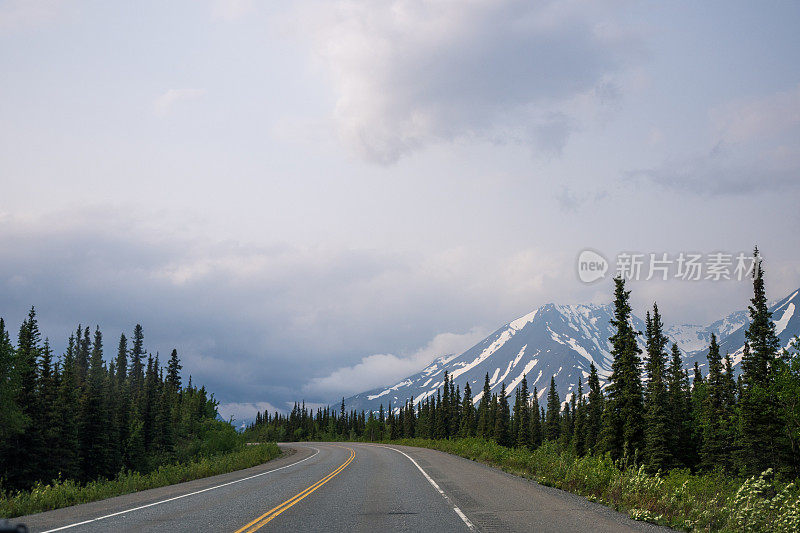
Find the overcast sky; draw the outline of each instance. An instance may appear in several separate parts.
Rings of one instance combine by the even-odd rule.
[[[575,266],[578,253],[588,247],[612,258],[618,253],[740,252],[759,244],[766,261],[768,294],[775,299],[800,286],[800,32],[800,4],[792,2],[532,2],[528,0],[350,1],[75,2],[7,0],[0,2],[0,311],[15,329],[31,304],[37,307],[44,331],[60,352],[77,322],[102,326],[108,347],[141,322],[149,351],[180,350],[185,372],[217,393],[223,415],[246,419],[265,407],[285,408],[293,399],[322,404],[412,374],[438,354],[465,350],[495,328],[545,303],[609,302],[612,283],[581,284]],[[750,290],[745,282],[632,281],[635,313],[657,300],[668,323],[706,323],[744,306]]]

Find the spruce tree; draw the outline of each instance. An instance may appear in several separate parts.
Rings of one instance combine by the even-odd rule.
[[[489,406],[491,398],[491,392],[488,372],[486,373],[485,380],[480,401],[479,400],[478,414],[477,435],[485,439],[489,438],[490,433],[489,416]]]
[[[87,325],[83,330],[79,324],[76,337],[77,341],[76,364],[77,374],[80,385],[83,386],[86,381],[90,362],[91,342],[91,338],[90,329]]]
[[[493,393],[489,407],[488,428],[489,434],[489,438],[495,439],[495,433],[497,417],[498,417],[499,407],[498,395]]]
[[[506,389],[504,381],[501,386],[501,391],[498,397],[497,408],[497,412],[495,420],[494,438],[497,443],[503,446],[511,446],[513,443],[510,433],[510,419],[509,404],[506,395]]]
[[[144,384],[144,359],[146,354],[144,348],[144,340],[143,329],[141,325],[137,324],[134,329],[133,341],[130,353],[130,381],[131,393],[133,401],[139,401]]]
[[[451,373],[450,378],[450,414],[448,432],[448,437],[453,437],[457,436],[460,425],[461,398],[460,389],[455,386],[454,378]]]
[[[601,431],[602,421],[602,416],[604,408],[604,399],[596,367],[593,362],[590,365],[590,373],[588,381],[589,387],[587,414],[587,432],[586,445],[587,451],[595,451]]]
[[[607,388],[607,397],[603,420],[603,435],[604,449],[612,454],[612,458],[635,457],[641,452],[644,442],[643,405],[639,350],[636,339],[637,332],[633,329],[631,321],[630,292],[625,290],[625,281],[618,276],[615,280],[615,307],[614,318],[610,322],[617,332],[609,339],[613,347],[611,352],[614,357],[611,374]]]
[[[578,399],[575,412],[573,444],[575,452],[579,457],[585,455],[586,451],[587,418],[586,407],[586,400],[583,392],[582,379],[578,379],[578,391],[577,395]]]
[[[106,444],[103,454],[104,477],[111,478],[121,471],[123,464],[123,451],[120,438],[125,432],[121,431],[119,414],[122,409],[122,397],[118,389],[115,363],[111,362],[105,376],[103,390],[103,411],[108,417],[104,428]]]
[[[668,372],[668,425],[669,447],[672,452],[672,462],[670,467],[687,467],[691,464],[690,455],[691,438],[690,433],[691,429],[690,418],[690,393],[688,379],[682,365],[682,357],[677,344],[672,344],[672,355]]]
[[[9,453],[6,447],[23,432],[27,422],[26,418],[17,402],[19,393],[19,378],[15,365],[15,351],[5,324],[4,320],[0,317],[0,471],[7,472],[9,467],[4,463]]]
[[[58,460],[57,470],[64,479],[79,479],[81,475],[79,449],[79,395],[78,380],[75,357],[76,351],[75,338],[71,335],[61,366],[61,372],[56,407],[57,438],[58,446],[52,453]]]
[[[119,388],[126,382],[128,363],[128,358],[127,339],[123,332],[120,336],[118,347],[117,357],[115,362],[116,378]]]
[[[790,343],[790,348],[783,351],[775,382],[776,398],[779,414],[786,438],[784,450],[782,473],[787,478],[800,478],[800,336],[796,336]]]
[[[775,391],[773,386],[778,359],[779,342],[768,306],[764,283],[764,272],[757,248],[754,252],[755,262],[753,273],[753,297],[749,306],[750,324],[745,334],[747,350],[742,359],[742,396],[740,401],[739,464],[740,470],[747,475],[756,474],[771,467],[776,468],[781,461],[783,436],[781,430],[776,401]]]
[[[545,439],[556,442],[560,435],[560,422],[561,402],[556,387],[554,376],[552,376],[547,398],[547,406],[545,432]]]
[[[533,394],[531,399],[530,414],[530,423],[529,421],[530,429],[529,431],[530,435],[530,445],[531,449],[536,449],[542,444],[542,427],[540,414],[540,410],[538,402],[538,389],[534,386]]]
[[[20,408],[26,420],[25,430],[8,443],[8,465],[17,465],[8,472],[7,481],[8,485],[14,488],[27,488],[41,477],[42,458],[45,448],[43,429],[39,424],[42,416],[38,382],[38,361],[41,349],[41,339],[35,309],[31,308],[27,318],[20,327],[15,360],[15,369],[18,382],[16,403]]]
[[[708,470],[712,470],[716,467],[724,464],[727,453],[727,440],[724,431],[726,422],[725,417],[725,383],[723,378],[721,358],[716,336],[712,333],[709,351],[707,356],[709,372],[706,384],[706,392],[703,403],[701,416],[702,424],[702,445],[700,454],[702,467]]]
[[[38,381],[40,404],[40,418],[36,423],[41,427],[43,448],[45,452],[41,458],[39,479],[51,481],[59,475],[58,464],[58,458],[51,452],[58,448],[58,435],[56,406],[58,390],[58,379],[57,370],[54,366],[49,340],[45,339],[41,352],[40,372]]]
[[[666,365],[666,356],[665,349],[668,341],[663,332],[663,325],[657,304],[654,304],[652,318],[648,311],[646,318],[646,346],[647,356],[646,365],[647,383],[644,396],[645,400],[645,457],[648,468],[653,472],[666,470],[673,462],[672,450],[669,444],[669,427],[668,394],[665,381]]]
[[[530,395],[528,389],[527,378],[524,374],[519,389],[519,400],[518,398],[519,407],[517,415],[519,419],[516,423],[516,446],[521,447],[530,447],[531,443],[530,420]]]
[[[700,463],[700,451],[703,446],[702,439],[703,441],[702,415],[707,393],[707,386],[697,361],[695,361],[694,372],[690,397],[690,410],[691,442],[688,458],[690,467],[695,469]]]
[[[476,420],[475,417],[475,410],[473,406],[471,390],[469,383],[465,383],[461,411],[461,424],[459,433],[461,437],[471,437],[475,435]]]
[[[106,475],[108,468],[106,453],[109,444],[108,439],[107,426],[110,414],[105,411],[106,373],[103,358],[102,334],[98,327],[95,332],[86,382],[80,404],[80,442],[81,464],[82,473],[85,480],[91,480]]]

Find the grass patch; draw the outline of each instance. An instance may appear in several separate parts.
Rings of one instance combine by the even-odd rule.
[[[143,490],[165,486],[256,466],[279,456],[281,452],[276,443],[266,443],[241,449],[227,453],[207,456],[186,462],[163,465],[149,473],[123,472],[111,480],[100,480],[82,484],[69,480],[61,480],[46,484],[37,483],[30,491],[19,491],[12,494],[6,493],[0,495],[0,517],[11,518],[104,499]]]
[[[518,448],[506,448],[482,439],[467,438],[451,440],[403,439],[392,443],[435,449],[484,463],[511,473],[532,479],[542,484],[574,493],[626,513],[633,518],[689,531],[752,532],[800,531],[800,491],[796,485],[775,483],[769,470],[759,476],[744,480],[717,473],[693,474],[687,470],[674,470],[666,473],[648,474],[643,468],[623,467],[606,456],[592,456],[578,457],[572,454],[559,452],[554,443],[547,443],[534,451]]]

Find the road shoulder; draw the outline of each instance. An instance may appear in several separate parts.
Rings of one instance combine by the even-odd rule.
[[[282,451],[281,456],[256,466],[245,469],[193,480],[177,484],[130,493],[105,499],[11,519],[13,523],[24,523],[33,531],[47,530],[68,524],[83,521],[177,497],[208,489],[291,465],[308,458],[314,454],[313,449],[283,444],[279,444]]]

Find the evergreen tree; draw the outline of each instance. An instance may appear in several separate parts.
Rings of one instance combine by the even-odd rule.
[[[779,342],[768,306],[764,283],[764,272],[757,248],[754,252],[753,287],[754,294],[749,307],[750,324],[745,334],[748,350],[742,358],[742,395],[740,403],[739,466],[742,472],[747,475],[756,474],[771,467],[775,468],[781,461],[783,440],[777,408],[775,391],[773,386],[778,360]]]
[[[492,394],[492,398],[489,407],[489,412],[488,425],[487,429],[489,432],[489,438],[495,439],[495,435],[496,423],[498,415],[499,407],[498,394]]]
[[[444,393],[441,398],[440,402],[441,402],[440,416],[437,417],[437,438],[447,438],[449,430],[451,413],[452,413],[450,402],[451,397],[449,393],[449,374],[447,370],[445,370],[443,384],[444,382]],[[439,393],[437,389],[437,397]]]
[[[666,370],[666,356],[665,349],[668,341],[663,332],[663,325],[657,304],[654,304],[652,318],[649,311],[646,316],[646,344],[647,358],[646,365],[647,383],[644,396],[645,420],[645,456],[648,468],[652,471],[666,470],[673,462],[672,450],[669,445],[669,427],[668,394],[665,378]]]
[[[116,378],[119,388],[126,382],[128,363],[128,358],[127,339],[123,332],[120,336],[117,357],[115,362]]]
[[[692,388],[690,396],[690,410],[691,442],[688,459],[689,465],[692,469],[696,467],[700,464],[700,458],[699,453],[703,446],[702,442],[703,438],[702,418],[703,408],[707,391],[707,387],[697,361],[695,361]]]
[[[79,479],[81,476],[79,450],[80,445],[79,436],[79,392],[75,357],[76,353],[75,336],[70,336],[68,347],[63,359],[56,406],[57,442],[57,448],[51,452],[58,459],[57,470],[64,479]]]
[[[587,421],[586,405],[583,390],[582,381],[579,377],[578,384],[577,402],[575,414],[573,442],[575,453],[579,456],[585,455],[586,451]]]
[[[177,394],[181,387],[180,370],[182,369],[182,365],[180,365],[180,360],[178,357],[177,350],[173,348],[170,358],[168,362],[166,382],[171,393]]]
[[[15,360],[15,369],[18,382],[16,402],[25,418],[26,424],[24,431],[8,442],[7,457],[7,464],[17,466],[8,472],[7,481],[10,486],[16,488],[27,487],[40,478],[45,443],[43,429],[39,424],[42,417],[38,381],[38,360],[41,349],[41,339],[35,309],[31,308],[26,319],[20,327]]]
[[[88,326],[83,330],[80,324],[76,333],[77,350],[76,353],[76,367],[78,380],[80,385],[83,386],[87,378],[91,347],[91,341],[90,330]]]
[[[725,415],[725,398],[726,394],[720,354],[716,336],[712,333],[710,346],[707,358],[709,371],[702,411],[702,435],[701,464],[705,469],[710,470],[725,463],[728,452],[726,435],[724,431],[727,421]]]
[[[132,397],[134,401],[139,400],[144,384],[144,359],[145,357],[143,327],[139,324],[134,327],[133,342],[130,354],[130,385],[132,393]]]
[[[461,437],[471,437],[475,435],[476,424],[475,411],[472,401],[471,389],[469,383],[465,383],[461,411],[461,424],[459,433]]]
[[[486,374],[482,394],[479,404],[478,411],[477,435],[485,439],[489,438],[490,433],[489,408],[491,397],[491,392],[488,372]]]
[[[530,445],[532,449],[538,448],[542,442],[542,427],[539,404],[538,403],[538,391],[536,387],[534,387],[533,395],[531,400],[530,417]]]
[[[590,365],[590,374],[588,380],[589,390],[587,412],[587,432],[586,445],[587,451],[595,451],[601,431],[602,421],[602,416],[604,408],[604,399],[596,367],[593,362]]]
[[[511,446],[513,443],[509,429],[510,423],[510,416],[508,400],[506,396],[506,389],[504,381],[501,386],[501,392],[498,397],[497,408],[497,413],[495,419],[494,434],[494,438],[497,443],[503,446]]]
[[[98,478],[107,474],[108,468],[106,453],[109,444],[107,430],[108,414],[105,410],[106,404],[104,400],[106,389],[106,371],[103,360],[102,335],[98,327],[95,332],[85,389],[80,404],[80,441],[81,467],[84,479],[89,480]]]
[[[458,433],[460,425],[461,399],[460,388],[456,387],[454,381],[452,374],[450,376],[450,421],[448,431],[449,437],[455,437]]]
[[[516,445],[519,447],[531,447],[530,416],[530,400],[526,375],[524,375],[519,388],[519,397],[517,401],[519,405],[517,415],[518,419],[516,423]]]
[[[555,385],[554,376],[551,376],[551,383],[548,393],[545,432],[545,439],[552,441],[557,441],[560,435],[560,422],[561,402]]]
[[[115,384],[109,384],[109,389],[116,397],[109,407],[112,420],[114,438],[119,448],[113,455],[112,463],[119,464],[119,468],[127,463],[124,449],[129,437],[132,409],[131,388],[128,371],[128,350],[127,339],[123,332],[120,336],[115,364]]]
[[[28,422],[22,410],[17,402],[19,395],[19,378],[15,364],[15,351],[3,319],[0,317],[0,471],[7,472],[10,466],[5,463],[10,452],[6,448],[23,432]]]
[[[41,352],[40,370],[38,384],[39,389],[38,393],[40,404],[40,418],[36,423],[41,427],[43,448],[45,452],[40,459],[40,468],[39,479],[52,480],[58,476],[58,458],[51,452],[58,448],[58,440],[56,404],[57,400],[58,384],[57,370],[53,365],[52,351],[48,339],[45,339]]]
[[[107,444],[103,452],[103,462],[104,471],[103,476],[110,478],[119,473],[123,465],[123,451],[120,438],[123,433],[120,426],[120,419],[119,414],[122,409],[122,398],[118,390],[119,386],[117,380],[115,363],[113,361],[109,366],[108,372],[105,373],[103,387],[103,398],[102,411],[109,417],[104,426],[105,436]]]
[[[668,372],[668,424],[669,448],[672,452],[672,463],[669,467],[687,467],[691,464],[690,455],[691,438],[690,433],[691,429],[690,420],[690,393],[687,375],[683,369],[680,350],[677,345],[673,343],[672,348],[672,356]]]
[[[636,339],[637,332],[633,329],[631,321],[631,308],[629,303],[630,291],[625,291],[625,281],[618,276],[615,280],[615,314],[611,323],[617,332],[609,339],[613,346],[611,353],[614,357],[611,374],[607,388],[607,396],[603,419],[603,436],[604,448],[615,458],[627,456],[636,457],[643,447],[644,437],[642,386],[640,372],[640,352]]]
[[[775,382],[776,399],[779,411],[780,420],[784,428],[784,433],[786,440],[786,445],[784,449],[785,455],[783,459],[784,465],[781,470],[789,478],[800,478],[800,337],[795,337],[790,344],[791,349],[784,350],[779,366]]]

